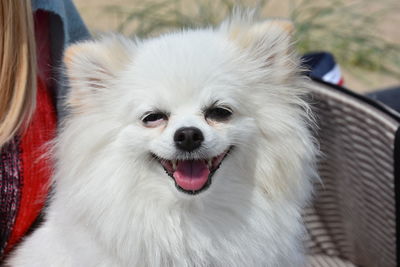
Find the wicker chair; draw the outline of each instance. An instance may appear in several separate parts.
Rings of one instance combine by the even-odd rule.
[[[397,267],[397,258],[399,254],[399,236],[400,162],[400,115],[381,104],[337,86],[314,80],[311,100],[314,106],[319,127],[316,134],[320,143],[322,155],[319,161],[319,171],[322,182],[316,183],[314,202],[303,212],[309,236],[306,242],[310,256],[309,266],[316,267],[327,266],[348,267],[352,266],[373,267]]]

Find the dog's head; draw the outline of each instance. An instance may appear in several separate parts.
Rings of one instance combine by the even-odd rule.
[[[291,194],[291,188],[299,184],[306,169],[302,165],[313,157],[313,148],[307,128],[307,106],[301,99],[303,82],[298,76],[298,61],[289,48],[291,27],[288,22],[277,20],[254,22],[248,18],[240,17],[224,22],[219,28],[178,32],[143,41],[133,41],[113,36],[74,45],[65,52],[65,62],[71,88],[67,101],[71,114],[67,122],[66,139],[73,140],[72,128],[80,125],[79,134],[76,129],[73,133],[79,137],[77,143],[83,153],[103,155],[98,164],[114,168],[116,173],[123,169],[129,169],[132,186],[146,186],[163,192],[167,188],[180,196],[197,195],[214,187],[227,190],[238,185],[257,185],[269,193],[284,192]]]

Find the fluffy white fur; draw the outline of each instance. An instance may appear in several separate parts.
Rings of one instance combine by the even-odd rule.
[[[71,89],[67,101],[71,114],[65,121],[55,144],[56,171],[54,176],[55,192],[48,209],[45,223],[24,241],[8,261],[8,265],[15,267],[26,266],[34,267],[53,266],[59,267],[144,266],[252,266],[276,267],[302,266],[304,259],[302,241],[304,233],[300,213],[311,193],[311,183],[315,174],[314,161],[316,149],[310,133],[310,111],[303,98],[306,91],[306,82],[299,76],[299,61],[290,48],[290,23],[273,20],[257,22],[248,15],[236,15],[217,28],[199,29],[172,33],[146,40],[130,40],[116,36],[75,44],[66,51],[65,62]],[[209,189],[196,195],[189,195],[178,191],[157,160],[150,157],[151,153],[166,159],[192,156],[180,156],[172,141],[175,130],[183,126],[196,126],[203,132],[205,139],[203,146],[192,157],[208,158],[220,154],[230,146],[234,147],[214,176]],[[216,101],[232,107],[233,113],[231,119],[225,122],[210,122],[204,119],[203,109]],[[157,128],[144,127],[141,118],[145,112],[157,109],[170,113],[169,120]]]

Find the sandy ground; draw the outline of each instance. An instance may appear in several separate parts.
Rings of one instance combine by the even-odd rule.
[[[88,27],[93,33],[115,31],[121,21],[121,17],[117,17],[115,14],[106,11],[108,5],[117,5],[122,7],[128,11],[132,9],[139,3],[147,0],[73,0],[77,7]],[[355,74],[343,69],[345,86],[351,89],[362,93],[393,86],[400,86],[400,77],[389,76],[378,73],[363,71],[360,73]],[[399,12],[395,12],[390,16],[385,16],[378,26],[379,31],[379,35],[383,38],[400,44],[400,1],[396,0],[398,4],[396,8]],[[289,13],[292,4],[300,1],[298,0],[270,0],[267,6],[268,10],[264,10],[263,13],[266,17],[287,17]],[[376,1],[373,6],[369,5],[368,9],[381,8],[385,1]],[[192,0],[188,0],[183,2],[190,8]],[[317,2],[325,0],[313,0]],[[355,0],[345,0],[350,2]]]

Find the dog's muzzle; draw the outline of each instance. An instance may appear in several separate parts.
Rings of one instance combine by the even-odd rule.
[[[212,177],[217,170],[220,166],[222,162],[232,149],[228,149],[219,155],[209,159],[199,159],[177,160],[169,160],[160,158],[155,155],[153,155],[160,163],[168,175],[173,179],[178,190],[191,195],[197,194],[205,190],[210,186],[212,181]]]

